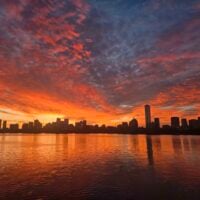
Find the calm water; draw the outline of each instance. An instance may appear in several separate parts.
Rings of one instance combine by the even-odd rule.
[[[41,199],[64,200],[122,200],[156,199],[163,200],[176,199],[185,200],[200,199],[200,136],[150,136],[140,135],[136,136],[126,135],[103,135],[90,134],[76,135],[72,134],[66,135],[47,134],[35,135],[27,135],[16,134],[12,135],[0,135],[0,200],[12,199],[23,200]]]

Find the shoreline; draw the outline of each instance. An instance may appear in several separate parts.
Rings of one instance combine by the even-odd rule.
[[[65,135],[72,135],[70,134],[77,135],[85,135],[83,134],[91,135],[89,134],[98,135],[130,135],[138,135],[155,136],[169,135],[173,136],[200,136],[200,132],[198,133],[122,133],[124,132],[119,133],[115,132],[111,133],[101,132],[70,132],[66,133],[58,132],[60,133],[52,132],[31,132],[33,133],[27,132],[8,132],[4,133],[0,132],[0,135],[18,135],[16,134],[25,135],[43,135],[48,134]]]

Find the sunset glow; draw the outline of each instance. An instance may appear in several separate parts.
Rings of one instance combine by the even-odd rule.
[[[72,122],[85,119],[92,124],[117,124],[123,121],[127,121],[136,116],[142,126],[144,122],[144,104],[152,105],[152,117],[160,117],[162,123],[167,123],[172,115],[181,117],[196,118],[200,113],[200,33],[200,7],[197,0],[167,1],[152,0],[148,1],[135,1],[127,0],[111,1],[103,0],[99,1],[91,0],[50,0],[46,1],[38,0],[0,0],[0,7],[0,98],[0,118],[5,119],[9,122],[23,122],[38,118],[44,123],[53,120],[58,117],[69,118]]]

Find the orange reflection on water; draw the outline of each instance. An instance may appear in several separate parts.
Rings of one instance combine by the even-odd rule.
[[[26,182],[29,178],[36,185],[42,182],[53,182],[55,177],[72,177],[74,180],[79,179],[80,187],[85,184],[91,184],[97,180],[102,179],[102,176],[99,170],[104,174],[111,174],[112,170],[118,172],[125,167],[129,170],[136,168],[143,170],[152,170],[159,177],[164,179],[177,181],[184,185],[199,184],[200,172],[198,166],[200,162],[200,137],[190,136],[157,136],[135,135],[120,135],[98,134],[70,134],[66,135],[62,134],[30,134],[28,135],[16,134],[14,135],[0,135],[0,187],[10,186],[9,180],[14,178],[19,182]],[[90,177],[91,173],[95,173],[94,177]]]

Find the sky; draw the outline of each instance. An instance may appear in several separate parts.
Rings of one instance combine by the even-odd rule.
[[[162,124],[169,122],[171,116],[194,118],[200,116],[200,6],[199,0],[56,0],[0,0],[0,118],[6,119],[10,122],[23,122],[38,118],[43,122],[51,121],[58,117],[66,117],[73,121],[85,119],[92,124],[115,124],[129,120],[134,117],[138,119],[141,125],[144,124],[144,104],[152,105],[152,117],[160,117]]]

